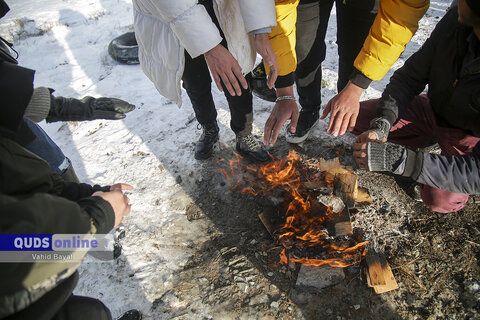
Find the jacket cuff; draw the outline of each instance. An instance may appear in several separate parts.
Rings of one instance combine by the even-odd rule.
[[[292,72],[288,74],[283,76],[278,76],[276,81],[275,84],[275,88],[283,88],[291,86],[294,84],[294,73]]]
[[[405,163],[405,168],[402,175],[403,176],[409,177],[416,181],[417,181],[420,174],[423,168],[424,154],[423,152],[419,152],[408,149],[407,150],[407,155]]]
[[[32,96],[24,114],[25,117],[36,123],[40,122],[47,117],[50,110],[51,104],[51,97],[50,90],[45,87],[38,87],[34,88]]]
[[[113,209],[109,202],[98,196],[94,196],[79,200],[78,202],[88,213],[92,219],[95,226],[97,230],[96,233],[99,234],[105,234],[112,230],[114,226],[115,220],[115,214]]]
[[[363,89],[367,89],[371,83],[373,81],[367,77],[361,72],[358,69],[354,68],[354,69],[350,75],[349,80],[354,84],[362,88]]]
[[[387,120],[390,124],[392,126],[397,121],[398,115],[398,105],[395,99],[389,95],[385,97],[383,94],[379,101],[377,109],[376,108],[375,118],[383,118]]]

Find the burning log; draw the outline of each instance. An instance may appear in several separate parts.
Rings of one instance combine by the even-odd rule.
[[[384,256],[370,249],[371,250],[367,250],[366,258],[367,268],[366,272],[367,280],[369,287],[373,287],[375,292],[378,294],[384,293],[393,290],[398,289],[398,285],[396,281],[392,271],[389,265]]]

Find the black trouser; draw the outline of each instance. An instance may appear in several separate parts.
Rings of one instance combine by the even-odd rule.
[[[353,64],[364,43],[378,11],[378,0],[321,0],[313,4],[300,4],[298,8],[297,27],[297,40],[296,51],[299,58],[296,73],[295,71],[297,89],[300,104],[303,111],[319,111],[321,103],[321,89],[322,72],[321,63],[325,60],[326,52],[325,38],[331,11],[334,1],[336,6],[338,57],[339,55],[337,89],[339,93],[345,87],[354,68]],[[313,25],[318,25],[316,33],[309,31]],[[317,15],[311,10],[316,10],[318,5]],[[309,36],[315,37],[313,41]]]
[[[79,296],[75,296],[71,294],[75,287],[78,280],[78,271],[71,276],[64,280],[38,300],[25,309],[6,318],[3,320],[81,320],[85,319],[94,320],[112,320],[110,310],[99,300],[92,298]]]
[[[206,125],[216,122],[216,118],[217,114],[211,91],[211,78],[208,67],[203,55],[193,59],[185,50],[185,67],[182,79],[183,81],[183,87],[186,91],[190,99],[198,122],[202,125]],[[242,89],[242,96],[231,96],[222,82],[223,91],[227,100],[231,115],[230,127],[236,134],[245,129],[246,119],[246,115],[252,112],[252,95],[250,89]],[[211,0],[198,1],[204,5],[213,21],[219,30],[223,40],[221,44],[226,47],[228,47],[214,12]]]

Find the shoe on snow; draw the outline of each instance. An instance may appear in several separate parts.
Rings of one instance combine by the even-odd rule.
[[[242,155],[246,157],[255,162],[265,162],[271,159],[269,154],[266,150],[264,145],[260,142],[255,139],[252,134],[246,136],[242,136],[236,135],[236,150]]]

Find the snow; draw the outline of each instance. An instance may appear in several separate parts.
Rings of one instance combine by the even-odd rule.
[[[0,22],[0,35],[15,43],[20,65],[36,70],[35,85],[54,88],[56,95],[79,98],[88,95],[96,97],[105,96],[118,97],[138,106],[122,121],[99,120],[90,122],[41,124],[71,160],[81,181],[106,185],[121,182],[133,184],[136,188],[129,196],[133,205],[131,213],[125,219],[120,229],[129,235],[122,240],[123,252],[118,262],[102,263],[88,257],[80,269],[81,278],[74,293],[102,299],[116,318],[128,309],[135,308],[154,319],[171,318],[188,307],[196,312],[188,314],[188,319],[215,318],[211,306],[201,301],[201,291],[183,300],[169,293],[183,266],[194,252],[193,247],[209,239],[208,231],[212,224],[206,219],[188,221],[185,213],[186,207],[191,200],[176,180],[179,174],[185,179],[195,180],[204,163],[193,160],[194,145],[200,135],[189,100],[184,91],[184,104],[181,109],[158,94],[153,85],[142,72],[139,65],[120,65],[107,54],[107,46],[113,38],[132,29],[133,17],[131,0],[36,0],[34,6],[30,0],[10,0],[11,11]],[[419,48],[450,4],[448,0],[431,1],[431,6],[419,29],[394,68],[400,67],[406,58]],[[335,94],[337,62],[335,39],[335,15],[333,10],[327,36],[327,58],[323,66],[324,78],[323,101],[324,105]],[[229,128],[230,116],[224,95],[214,87],[214,98],[218,109],[221,143],[231,148],[234,144],[234,134]],[[262,137],[262,129],[272,107],[271,103],[254,98],[254,133]],[[333,138],[325,133],[327,122],[321,121],[313,133],[326,145],[347,145],[353,142],[352,136]],[[364,94],[363,99],[379,97],[393,70],[381,81],[373,84]],[[160,297],[171,309],[160,308],[152,314],[151,304]],[[226,309],[222,317],[231,318]]]

